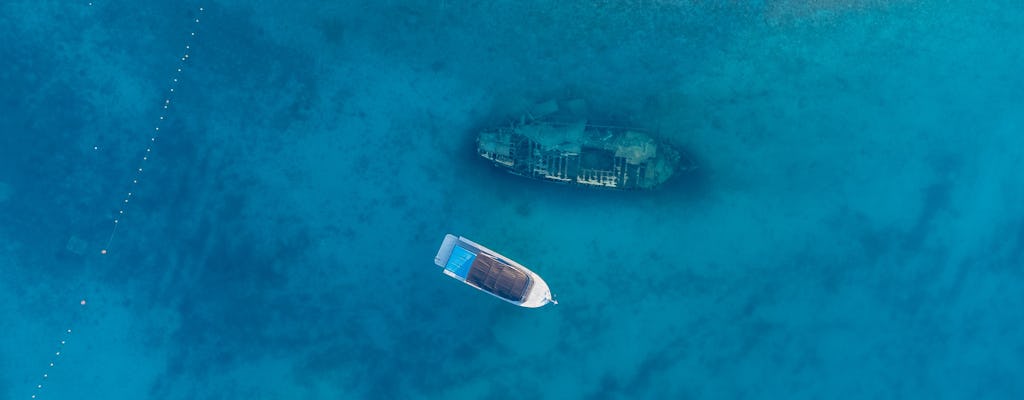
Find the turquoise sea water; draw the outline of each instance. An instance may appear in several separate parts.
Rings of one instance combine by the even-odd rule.
[[[11,1],[0,3],[0,341],[0,399],[436,399],[1017,398],[1024,396],[1024,276],[1020,261],[1024,254],[1024,36],[1018,2],[922,2],[869,0],[728,2],[574,1],[159,2]],[[522,180],[490,167],[473,153],[475,131],[516,118],[532,104],[549,99],[585,98],[593,120],[626,122],[653,130],[693,154],[701,168],[651,193],[592,192]],[[431,260],[445,233],[460,233],[539,271],[559,297],[560,304],[530,311],[506,304],[443,276]]]

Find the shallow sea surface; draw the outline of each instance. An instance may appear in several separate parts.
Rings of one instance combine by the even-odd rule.
[[[1024,357],[1024,73],[1024,8],[1012,1],[965,2],[860,0],[716,2],[664,1],[159,1],[155,2],[7,0],[0,4],[0,396],[7,399],[423,399],[1024,398]],[[597,192],[523,180],[491,167],[474,154],[474,136],[481,128],[507,123],[547,99],[584,99],[591,119],[645,127],[689,152],[701,167],[654,192]],[[511,306],[443,276],[431,260],[445,233],[461,234],[516,259],[545,277],[561,304],[532,310]]]

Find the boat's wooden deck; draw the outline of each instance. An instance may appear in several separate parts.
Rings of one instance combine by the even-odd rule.
[[[520,302],[524,300],[531,281],[529,276],[524,272],[500,262],[488,255],[481,252],[476,257],[466,278],[467,282],[513,302]]]

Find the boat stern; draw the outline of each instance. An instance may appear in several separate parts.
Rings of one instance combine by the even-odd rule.
[[[451,234],[446,234],[438,251],[435,257],[435,264],[440,267],[445,267],[450,257],[453,250],[458,239],[457,237]]]

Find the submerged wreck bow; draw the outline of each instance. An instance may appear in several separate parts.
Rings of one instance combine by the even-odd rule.
[[[585,120],[578,119],[571,122],[555,122],[545,118],[559,111],[558,103],[552,101],[539,105],[540,116],[531,114],[516,123],[483,131],[477,138],[478,155],[514,174],[535,179],[583,186],[624,190],[645,190],[657,187],[678,172],[693,168],[693,164],[677,150],[640,129],[590,124]]]

